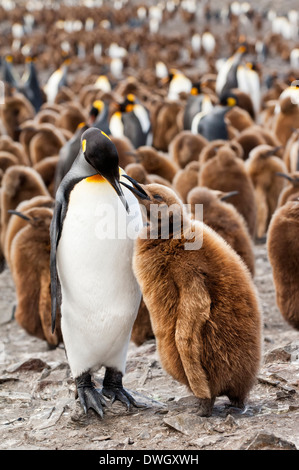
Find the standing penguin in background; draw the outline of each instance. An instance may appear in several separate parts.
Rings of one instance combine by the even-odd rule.
[[[167,98],[170,100],[180,100],[180,93],[190,93],[192,88],[192,81],[180,71],[175,69],[170,69],[168,76],[162,78],[162,84],[168,83],[169,85]]]
[[[243,57],[247,50],[247,48],[245,45],[241,45],[233,55],[222,63],[217,75],[216,82],[216,92],[218,96],[219,96],[226,91],[239,87],[238,74],[239,68]]]
[[[20,90],[26,97],[31,103],[34,108],[37,114],[40,109],[44,100],[44,98],[41,87],[40,87],[37,73],[33,57],[28,56],[26,59],[27,69],[24,74],[22,78],[23,83]]]
[[[4,82],[8,83],[12,88],[18,89],[19,81],[20,81],[19,77],[13,69],[13,59],[11,55],[8,55],[2,59],[2,67],[3,71],[2,74]]]
[[[220,139],[225,140],[230,140],[234,135],[235,131],[226,118],[226,114],[237,104],[237,100],[229,96],[221,97],[221,103],[205,111],[201,111],[194,116],[191,126],[191,132],[194,134],[200,134],[209,141],[212,141]]]
[[[126,137],[128,138],[136,149],[141,146],[146,145],[152,145],[153,135],[149,111],[141,104],[137,100],[135,96],[131,93],[129,93],[123,102],[118,106],[118,110],[112,114],[109,123],[109,128],[112,136],[119,138]]]
[[[92,104],[91,108],[89,112],[89,125],[96,128],[101,130],[107,134],[111,134],[109,126],[109,104],[107,101],[103,100],[95,100]]]
[[[82,134],[82,147],[72,167],[60,184],[56,194],[56,203],[51,228],[51,284],[52,306],[52,327],[54,331],[57,307],[58,279],[61,287],[61,329],[68,359],[73,377],[76,383],[79,398],[85,413],[91,407],[102,417],[106,402],[104,396],[119,400],[127,406],[139,406],[132,397],[122,386],[122,378],[125,371],[126,356],[132,328],[136,317],[141,299],[141,293],[132,269],[132,262],[134,239],[143,224],[140,209],[136,199],[127,188],[121,189],[120,183],[123,179],[125,172],[118,167],[118,154],[116,148],[108,136],[101,130],[90,128]],[[102,366],[106,368],[102,391],[97,390],[91,380],[91,372]],[[133,226],[133,233],[128,233]]]
[[[193,119],[197,113],[209,111],[213,108],[213,104],[209,95],[205,93],[201,90],[201,82],[196,82],[198,83],[193,84],[192,88],[189,95],[188,95],[184,111],[183,120],[183,126],[184,130],[190,130],[191,128]]]
[[[59,68],[52,73],[44,87],[44,92],[45,92],[48,103],[54,103],[57,94],[60,88],[67,85],[67,77],[68,67],[70,63],[70,59],[66,59]]]
[[[78,125],[76,130],[72,137],[62,146],[59,152],[59,158],[56,169],[55,173],[55,177],[54,192],[57,190],[63,178],[71,167],[80,150],[82,134],[88,129],[88,125],[84,122],[83,122]]]

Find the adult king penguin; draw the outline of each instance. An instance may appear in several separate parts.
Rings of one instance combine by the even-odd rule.
[[[112,141],[102,130],[90,128],[82,134],[81,143],[82,147],[71,168],[62,181],[57,191],[55,208],[51,228],[51,285],[52,307],[52,328],[54,332],[59,285],[61,290],[61,329],[71,372],[76,384],[78,396],[85,413],[91,408],[103,418],[103,408],[107,403],[104,397],[108,397],[113,401],[117,398],[128,407],[139,406],[128,392],[123,388],[122,379],[125,369],[127,350],[131,334],[131,330],[137,314],[141,298],[141,293],[132,269],[132,261],[134,240],[143,224],[140,209],[136,199],[127,188],[121,189],[120,181],[129,181],[124,178],[125,173],[118,165],[118,153]],[[92,372],[102,366],[106,368],[102,390],[96,389],[91,376]]]

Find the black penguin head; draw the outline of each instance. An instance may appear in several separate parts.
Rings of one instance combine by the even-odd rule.
[[[242,56],[246,53],[248,52],[248,43],[246,37],[243,35],[242,34],[239,38],[239,42],[237,52],[239,54]]]
[[[89,116],[92,123],[102,111],[104,107],[104,102],[101,100],[95,100],[92,104],[91,109],[90,107]]]
[[[5,56],[5,61],[8,63],[12,64],[13,62],[13,56],[9,54]]]
[[[126,201],[121,187],[119,181],[119,159],[116,147],[109,137],[102,130],[95,128],[88,128],[82,135],[81,140],[82,150],[85,160],[95,169],[97,173],[104,177],[112,186],[120,198],[126,209],[128,212],[128,205]]]
[[[202,92],[201,87],[201,82],[194,82],[196,83],[192,83],[192,87],[190,91],[191,95],[197,95],[201,93]]]
[[[164,84],[169,84],[174,78],[177,73],[178,72],[174,69],[170,69],[167,75],[161,79],[161,84],[166,85]]]
[[[229,107],[237,106],[238,104],[238,98],[232,91],[228,91],[221,94],[220,99],[220,104],[223,106],[231,106]]]
[[[125,99],[120,105],[120,111],[123,112],[130,112],[133,110],[134,106],[136,103],[136,98],[134,94],[130,93],[126,95]]]

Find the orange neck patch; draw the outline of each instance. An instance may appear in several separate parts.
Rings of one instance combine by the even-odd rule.
[[[103,177],[99,174],[97,174],[86,178],[86,181],[89,183],[99,183],[104,182],[106,181],[104,177]]]

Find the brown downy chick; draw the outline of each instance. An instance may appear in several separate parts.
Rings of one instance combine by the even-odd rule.
[[[294,130],[286,145],[283,157],[283,159],[286,165],[287,169],[288,172],[292,173],[298,171],[299,171],[299,134],[298,130]]]
[[[281,192],[279,197],[277,206],[280,207],[284,205],[288,200],[293,199],[291,200],[296,199],[299,195],[299,171],[290,174],[284,173],[278,173],[278,177],[279,176],[286,179],[290,184],[284,187],[284,188]]]
[[[56,125],[56,123],[60,115],[58,111],[50,110],[52,109],[43,109],[39,111],[35,117],[35,119],[36,123],[40,124],[45,123],[49,123],[53,125]]]
[[[245,164],[243,160],[237,157],[231,148],[227,146],[221,146],[217,152],[216,156],[205,163],[200,169],[198,182],[199,186],[203,186],[224,192],[238,191],[238,194],[230,198],[230,203],[233,204],[245,220],[251,237],[255,237],[257,209],[253,184],[249,176],[246,171]]]
[[[232,204],[229,204],[229,198],[235,194],[235,191],[225,193],[207,188],[203,187],[196,187],[188,193],[187,202],[190,206],[191,214],[196,217],[196,204],[203,204],[203,222],[219,234],[232,247],[245,263],[249,270],[252,276],[254,276],[255,268],[255,261],[252,241],[245,222],[242,216]]]
[[[277,175],[277,172],[286,172],[286,168],[284,163],[276,154],[277,149],[267,145],[260,145],[251,151],[248,159],[245,164],[247,172],[253,182],[255,193],[257,208],[257,218],[256,235],[259,240],[266,236],[269,223],[278,203],[279,196],[285,185],[285,180]]]
[[[276,301],[282,315],[289,325],[299,331],[299,292],[298,288],[299,270],[298,262],[299,242],[298,234],[299,230],[299,200],[296,201],[290,201],[285,204],[276,211],[273,216],[269,227],[267,244],[269,261],[271,263],[276,294]]]
[[[145,169],[143,165],[140,163],[131,163],[125,167],[125,170],[128,175],[138,182],[142,184],[147,184],[156,183],[161,184],[165,186],[172,187],[172,184],[167,180],[158,175],[154,174],[148,174]]]
[[[27,225],[17,232],[13,240],[11,248],[11,270],[16,289],[17,303],[15,314],[16,321],[30,334],[46,341],[51,348],[56,347],[62,340],[60,328],[52,334],[51,329],[51,307],[50,284],[50,242],[49,229],[53,214],[53,210],[46,208],[32,208],[25,214],[13,212],[26,219]]]
[[[162,155],[156,150],[152,147],[148,146],[140,146],[135,152],[136,158],[144,167],[148,174],[155,174],[165,179],[171,183],[178,170],[177,165],[166,156]]]
[[[218,149],[223,146],[229,146],[235,153],[238,158],[242,158],[243,160],[243,151],[242,147],[236,140],[228,141],[220,139],[217,139],[216,141],[210,142],[204,147],[200,153],[199,157],[199,161],[201,165],[202,165],[215,156],[216,156]]]
[[[265,140],[265,143],[273,147],[277,147],[278,148],[277,152],[277,156],[283,158],[284,148],[277,137],[271,129],[269,129],[262,125],[256,125],[251,128],[252,132],[257,132],[262,135],[262,136]]]
[[[48,156],[50,157],[46,157],[35,164],[33,167],[41,176],[51,196],[54,197],[55,193],[55,176],[58,163],[59,159],[59,156]]]
[[[267,144],[273,147],[279,147],[280,143],[278,139],[270,129],[266,129],[260,125],[254,125],[240,133],[235,140],[239,144],[242,146],[244,154],[242,159],[246,160],[248,158],[250,151],[259,145]],[[283,147],[280,147],[277,151],[277,156],[282,157],[283,153]]]
[[[35,113],[34,109],[29,101],[20,92],[11,97],[7,97],[4,104],[0,107],[0,115],[4,126],[9,137],[11,137],[14,141],[18,141],[19,136],[20,132],[20,125],[26,121],[34,118]]]
[[[81,122],[87,122],[87,117],[83,111],[81,106],[76,102],[67,102],[64,106],[62,111],[56,121],[55,124],[58,128],[67,129],[73,134],[76,130],[78,126]]]
[[[138,346],[140,346],[146,341],[154,338],[154,334],[152,328],[151,322],[148,310],[143,299],[141,301],[137,316],[132,329],[131,340]]]
[[[187,203],[187,197],[188,193],[192,190],[192,188],[196,187],[198,183],[198,178],[200,166],[198,161],[192,161],[182,169],[177,172],[173,180],[173,188],[181,198],[182,202]]]
[[[21,143],[13,141],[8,135],[4,135],[0,137],[0,150],[8,152],[14,155],[17,159],[19,165],[29,165],[29,160],[27,157],[26,152],[24,152],[24,149]]]
[[[237,99],[238,107],[246,111],[252,119],[253,121],[255,118],[255,114],[253,105],[249,94],[243,91],[238,88],[234,88],[230,91],[236,96]]]
[[[50,196],[50,195],[41,177],[37,171],[32,168],[18,165],[15,165],[7,169],[2,180],[1,201],[1,246],[4,247],[7,226],[10,216],[8,210],[16,209],[16,208],[21,201],[27,200],[38,195]]]
[[[0,150],[0,185],[1,187],[1,182],[4,174],[7,169],[12,166],[18,164],[18,160],[17,159],[14,155],[9,152]]]
[[[37,131],[30,141],[29,146],[29,151],[30,159],[33,166],[44,158],[56,155],[58,155],[60,150],[66,142],[66,139],[61,131],[51,124],[47,123],[38,125]]]
[[[142,184],[149,184],[150,181],[149,181],[147,173],[144,167],[141,163],[130,163],[125,167],[125,171],[127,175],[128,175],[139,183]]]
[[[20,133],[19,140],[25,151],[26,156],[27,160],[27,165],[31,165],[32,163],[30,157],[29,145],[31,140],[36,133],[39,125],[35,121],[31,120],[32,121],[27,121],[23,123],[20,127]]]
[[[183,108],[183,105],[178,102],[169,102],[165,101],[159,108],[155,116],[152,115],[153,135],[153,147],[160,151],[167,152],[170,143],[173,139],[182,129],[182,128],[179,122],[179,115]]]
[[[199,400],[199,415],[210,417],[216,397],[226,395],[235,406],[243,407],[249,393],[255,382],[261,359],[261,317],[255,288],[248,270],[237,254],[218,234],[201,222],[192,220],[185,211],[183,205],[173,190],[157,185],[140,186],[135,184],[131,190],[136,195],[150,217],[149,224],[142,229],[136,241],[133,263],[134,271],[142,291],[144,300],[150,314],[153,329],[162,366],[175,380],[186,385]],[[164,237],[168,228],[169,237]],[[152,238],[154,232],[159,236]]]
[[[131,142],[128,138],[124,136],[121,138],[115,137],[111,135],[109,135],[110,138],[116,147],[118,153],[119,159],[119,166],[124,169],[128,164],[137,162],[136,161],[135,153],[135,149],[133,146]]]
[[[25,219],[16,215],[10,214],[11,215],[8,223],[7,228],[4,246],[4,253],[5,257],[8,267],[10,267],[10,260],[11,246],[16,233],[24,227],[28,225],[28,221]],[[15,210],[22,213],[26,215],[29,210],[42,207],[53,209],[54,207],[54,199],[49,196],[35,196],[30,199],[22,201],[18,205]]]
[[[264,138],[260,133],[249,128],[242,131],[236,139],[236,143],[237,142],[242,146],[243,150],[243,159],[247,161],[250,151],[252,150],[256,147],[260,145],[266,144],[266,142]]]
[[[288,140],[292,136],[293,130],[299,127],[299,106],[290,96],[286,96],[284,99],[280,100],[280,109],[279,113],[275,116],[273,124],[273,130],[276,136],[279,140],[282,145],[286,145]]]
[[[176,163],[178,167],[183,168],[192,161],[198,161],[200,153],[205,146],[208,145],[208,141],[204,137],[199,134],[194,134],[189,131],[181,131],[171,142],[169,146],[169,154],[172,160]]]
[[[231,110],[226,114],[226,118],[233,128],[237,129],[238,132],[242,132],[244,130],[249,128],[254,125],[254,121],[246,110],[238,106],[233,106]]]

